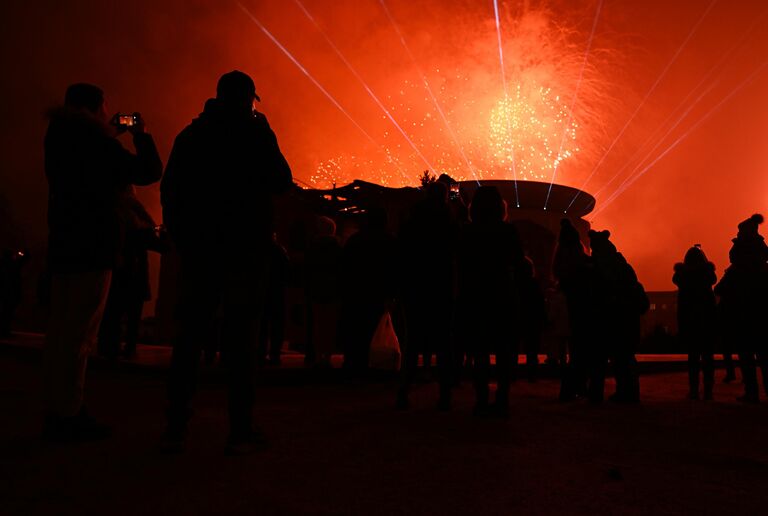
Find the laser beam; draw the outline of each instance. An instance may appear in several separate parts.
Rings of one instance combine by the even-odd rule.
[[[592,216],[592,220],[602,211],[613,202],[635,182],[697,129],[730,100],[745,87],[753,82],[756,77],[768,66],[768,60],[762,63],[759,67],[737,86],[726,96],[712,108],[684,133],[679,137],[656,158],[633,177],[624,188],[614,193],[606,202],[601,205],[600,209],[596,210]]]
[[[568,206],[565,211],[567,212],[576,200],[600,167],[647,101],[666,75],[671,67],[687,45],[717,1],[718,0],[712,0],[708,6],[691,29],[687,36],[678,48],[655,81],[624,125],[586,179],[582,184]]]
[[[501,76],[505,102],[509,101],[508,89],[506,79],[504,62],[500,20],[498,6],[498,0],[493,0],[495,20],[497,35]],[[516,204],[519,209],[520,206],[514,150],[514,145],[512,142],[512,137],[511,124],[509,112],[507,112],[506,116],[508,133],[510,138],[510,143],[511,161],[513,176]]]
[[[325,96],[341,113],[345,115],[360,132],[371,142],[385,154],[390,162],[397,167],[397,168],[407,181],[408,177],[403,170],[382,147],[344,108],[300,62],[277,39],[244,5],[238,2],[239,7],[286,56]]]
[[[429,161],[417,147],[411,139],[398,123],[389,111],[375,94],[366,82],[321,27],[300,0],[293,0],[323,37],[339,58],[360,83],[373,100],[383,112],[412,148],[419,157],[427,166],[431,170],[436,170]]]
[[[418,64],[397,23],[386,4],[385,0],[379,0],[381,6],[390,22],[410,60],[421,77],[425,87],[448,132],[460,154],[478,185],[480,184],[477,174],[474,168],[465,153],[463,147],[460,143],[432,89],[426,76]]]
[[[648,145],[653,141],[657,141],[656,145],[641,160],[636,162],[636,166],[627,177],[631,177],[663,142],[675,127],[680,124],[690,110],[690,108],[683,113],[667,133],[657,140],[658,135],[661,131],[686,104],[691,97],[698,91],[721,66],[725,64],[749,37],[768,12],[768,8],[756,17],[738,41],[729,48],[702,78],[696,86],[690,90],[686,96],[633,155],[616,173],[609,181],[592,195],[597,198],[606,189],[619,177],[624,170],[628,168]],[[714,80],[705,93],[709,92],[716,85]],[[704,95],[700,95],[694,102],[695,105]],[[621,183],[619,188],[625,184]]]
[[[603,0],[599,0],[593,22],[584,57],[574,93],[571,100],[568,121],[563,131],[558,152],[553,169],[552,177],[550,182],[545,200],[543,209],[546,210],[555,179],[568,129],[571,125],[573,118],[573,114],[582,80],[585,68],[587,63],[600,13],[602,8]]]
[[[627,177],[619,186],[617,190],[621,189],[632,176],[652,155],[667,138],[688,115],[693,109],[716,85],[719,81],[713,81],[693,102],[689,104],[687,108],[657,141],[655,145],[650,150],[642,159],[638,161],[633,169]],[[639,151],[613,176],[609,184],[616,179],[622,171],[628,167],[628,163],[632,162]],[[670,115],[659,127],[655,134],[663,127],[671,117]],[[608,186],[606,185],[593,195],[596,197]],[[645,143],[641,148],[645,148]]]

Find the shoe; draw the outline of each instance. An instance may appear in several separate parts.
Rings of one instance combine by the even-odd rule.
[[[759,403],[759,398],[756,396],[743,395],[736,398],[737,401],[744,403],[748,403],[755,404]]]
[[[43,431],[43,439],[50,442],[63,443],[85,442],[102,440],[110,437],[112,432],[110,427],[97,421],[87,413],[84,407],[74,416],[64,417],[53,415],[46,416]]]
[[[179,454],[184,452],[187,432],[186,425],[182,426],[178,425],[169,424],[166,430],[161,437],[159,447],[162,454]]]
[[[242,433],[231,433],[227,441],[225,448],[225,455],[230,456],[242,456],[251,454],[257,451],[262,450],[267,447],[267,441],[263,433],[259,430],[252,430]]]

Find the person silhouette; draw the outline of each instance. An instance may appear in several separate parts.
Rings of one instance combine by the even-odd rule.
[[[307,356],[309,364],[330,368],[332,355],[337,345],[337,339],[339,319],[340,277],[340,268],[342,253],[342,248],[336,235],[336,224],[330,217],[320,216],[315,219],[315,236],[311,239],[306,252],[305,265],[306,272],[307,320]]]
[[[263,114],[253,108],[258,99],[253,80],[245,73],[236,70],[220,76],[215,97],[206,101],[203,112],[176,137],[161,186],[161,199],[164,223],[178,251],[180,264],[179,329],[173,348],[168,387],[168,425],[160,444],[165,452],[178,452],[183,450],[202,346],[215,332],[217,312],[221,314],[222,361],[227,369],[229,429],[225,454],[248,454],[264,444],[264,436],[253,424],[253,369],[255,365],[258,328],[264,309],[273,232],[273,197],[293,187],[291,169],[279,149],[276,137]]]
[[[768,305],[768,246],[758,231],[758,226],[763,223],[763,215],[756,214],[738,224],[738,233],[729,252],[730,265],[715,288],[715,294],[720,297],[720,308],[723,320],[723,336],[726,350],[735,350],[738,354],[745,391],[743,396],[739,397],[739,401],[754,403],[759,402],[759,392],[756,369],[756,359],[760,364],[763,375],[764,387],[768,396],[768,351],[765,344],[765,331],[761,324]]]
[[[438,409],[443,410],[450,409],[455,356],[451,331],[454,306],[455,272],[455,251],[458,226],[448,203],[448,189],[441,181],[424,186],[425,197],[415,205],[409,218],[403,225],[399,233],[398,244],[400,293],[405,315],[406,332],[404,358],[401,381],[396,405],[402,409],[407,408],[409,390],[418,361],[419,353],[423,354],[425,366],[434,352],[437,356],[439,394]]]
[[[267,363],[272,366],[281,366],[281,349],[284,341],[286,320],[286,289],[289,277],[289,270],[290,264],[288,255],[285,249],[273,238],[269,251],[269,276],[267,282],[265,307],[262,322],[261,320],[258,342],[257,360],[261,364]]]
[[[717,280],[714,264],[707,259],[700,245],[696,244],[687,251],[683,262],[674,265],[673,283],[678,286],[677,315],[680,341],[688,352],[689,398],[693,400],[699,400],[699,371],[703,374],[704,400],[711,400],[714,380],[714,363],[713,354],[716,336],[716,302],[712,288]]]
[[[517,347],[520,337],[519,277],[523,274],[525,258],[517,231],[514,226],[506,222],[506,204],[497,188],[490,186],[481,186],[476,192],[469,208],[470,223],[461,230],[457,247],[458,279],[457,322],[458,337],[473,358],[473,368],[476,402],[473,414],[479,417],[497,416],[504,417],[509,413],[509,391],[513,354]],[[492,353],[496,360],[497,391],[494,405],[489,405],[489,386]]]
[[[526,355],[526,364],[525,369],[527,380],[532,383],[537,380],[538,368],[538,356],[541,346],[542,334],[547,323],[546,303],[541,285],[535,275],[535,269],[533,261],[526,256],[521,263],[520,272],[517,282],[520,301],[521,318],[520,323],[520,335],[521,351]],[[520,355],[515,352],[515,364]]]
[[[603,398],[606,359],[610,359],[613,367],[616,383],[616,392],[610,397],[611,401],[626,403],[639,403],[639,381],[635,351],[640,339],[640,316],[648,310],[650,305],[647,296],[632,267],[609,239],[611,233],[607,230],[599,231],[590,230],[589,235],[595,274],[595,296],[598,317],[596,347],[592,357],[592,376],[589,388],[589,399],[593,402],[600,402]]]
[[[48,210],[48,267],[50,274],[50,315],[44,349],[46,414],[43,437],[55,441],[75,441],[99,439],[109,435],[111,431],[88,414],[83,402],[83,391],[88,355],[96,343],[98,330],[106,303],[113,270],[118,262],[123,231],[119,213],[120,194],[131,184],[148,185],[158,181],[162,174],[162,163],[152,138],[145,130],[144,120],[138,114],[132,117],[133,124],[126,130],[132,135],[136,153],[127,151],[116,138],[125,128],[110,125],[103,91],[95,85],[80,83],[67,87],[63,107],[52,110],[44,144],[46,177],[49,185]]]
[[[391,306],[396,292],[395,280],[396,258],[395,240],[387,228],[387,213],[383,207],[371,206],[363,215],[359,231],[350,236],[343,248],[341,271],[341,281],[343,304],[339,330],[344,356],[343,367],[352,374],[363,374],[368,368],[370,345],[380,319]]]
[[[556,252],[553,261],[553,273],[558,282],[558,287],[563,293],[566,299],[570,329],[568,363],[563,374],[559,397],[561,401],[571,401],[587,395],[588,365],[592,363],[589,359],[596,346],[596,322],[594,292],[595,274],[592,259],[586,252],[578,232],[569,219],[562,219]]]
[[[125,229],[121,249],[119,262],[113,272],[110,289],[99,332],[97,348],[99,355],[114,360],[120,353],[123,317],[125,320],[125,348],[122,355],[126,358],[133,358],[136,353],[140,326],[144,303],[151,298],[149,271],[148,250],[162,252],[164,245],[160,237],[156,232],[156,225],[153,219],[136,196],[133,187],[128,187],[121,197],[120,208],[121,219]]]

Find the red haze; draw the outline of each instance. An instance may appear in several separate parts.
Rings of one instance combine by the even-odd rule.
[[[254,76],[263,105],[297,178],[308,182],[322,161],[339,156],[360,163],[353,175],[376,181],[388,164],[382,152],[362,135],[247,17],[234,1],[111,1],[5,2],[0,7],[2,21],[2,85],[0,193],[9,200],[20,234],[3,227],[0,238],[34,247],[45,238],[46,187],[42,167],[43,111],[60,100],[67,84],[87,80],[105,88],[112,110],[142,111],[165,158],[178,131],[200,111],[221,73],[238,67]],[[768,70],[764,70],[595,218],[596,228],[610,228],[619,247],[636,267],[647,289],[671,289],[671,267],[692,243],[701,243],[721,272],[727,264],[727,251],[737,223],[756,211],[766,211],[768,155],[764,150],[768,123]],[[579,151],[560,166],[557,181],[580,187],[709,4],[700,0],[605,1],[597,26],[585,85],[574,113],[580,127]],[[477,162],[484,160],[485,109],[502,98],[492,3],[389,0],[388,4],[419,64],[435,88],[445,85],[443,97],[460,141],[474,148]],[[768,22],[763,1],[735,0],[716,4],[585,188],[593,193],[603,187],[731,46],[756,24],[716,77],[716,84],[653,156],[657,155],[768,59]],[[420,77],[376,0],[305,0],[306,7],[372,89],[390,108],[429,160],[448,165],[457,161],[456,153],[440,162],[441,152],[454,144],[438,123],[416,126],[432,105],[420,85]],[[508,47],[509,83],[535,69],[536,81],[551,82],[567,100],[575,87],[572,64],[580,62],[598,2],[543,1],[500,2],[505,46],[534,41],[532,46]],[[242,1],[245,5],[308,69],[380,145],[390,147],[414,181],[424,166],[409,155],[408,146],[294,2]],[[520,35],[524,13],[539,13],[537,38],[563,36],[551,54],[544,53],[547,41]],[[160,218],[157,186],[140,192],[151,211]],[[407,80],[415,83],[405,101],[397,95]],[[598,208],[613,191],[613,185],[598,197]]]

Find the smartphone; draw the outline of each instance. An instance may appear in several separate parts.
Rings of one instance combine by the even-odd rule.
[[[138,124],[139,118],[138,114],[126,115],[128,114],[117,114],[114,119],[115,125],[123,127],[131,127]]]

